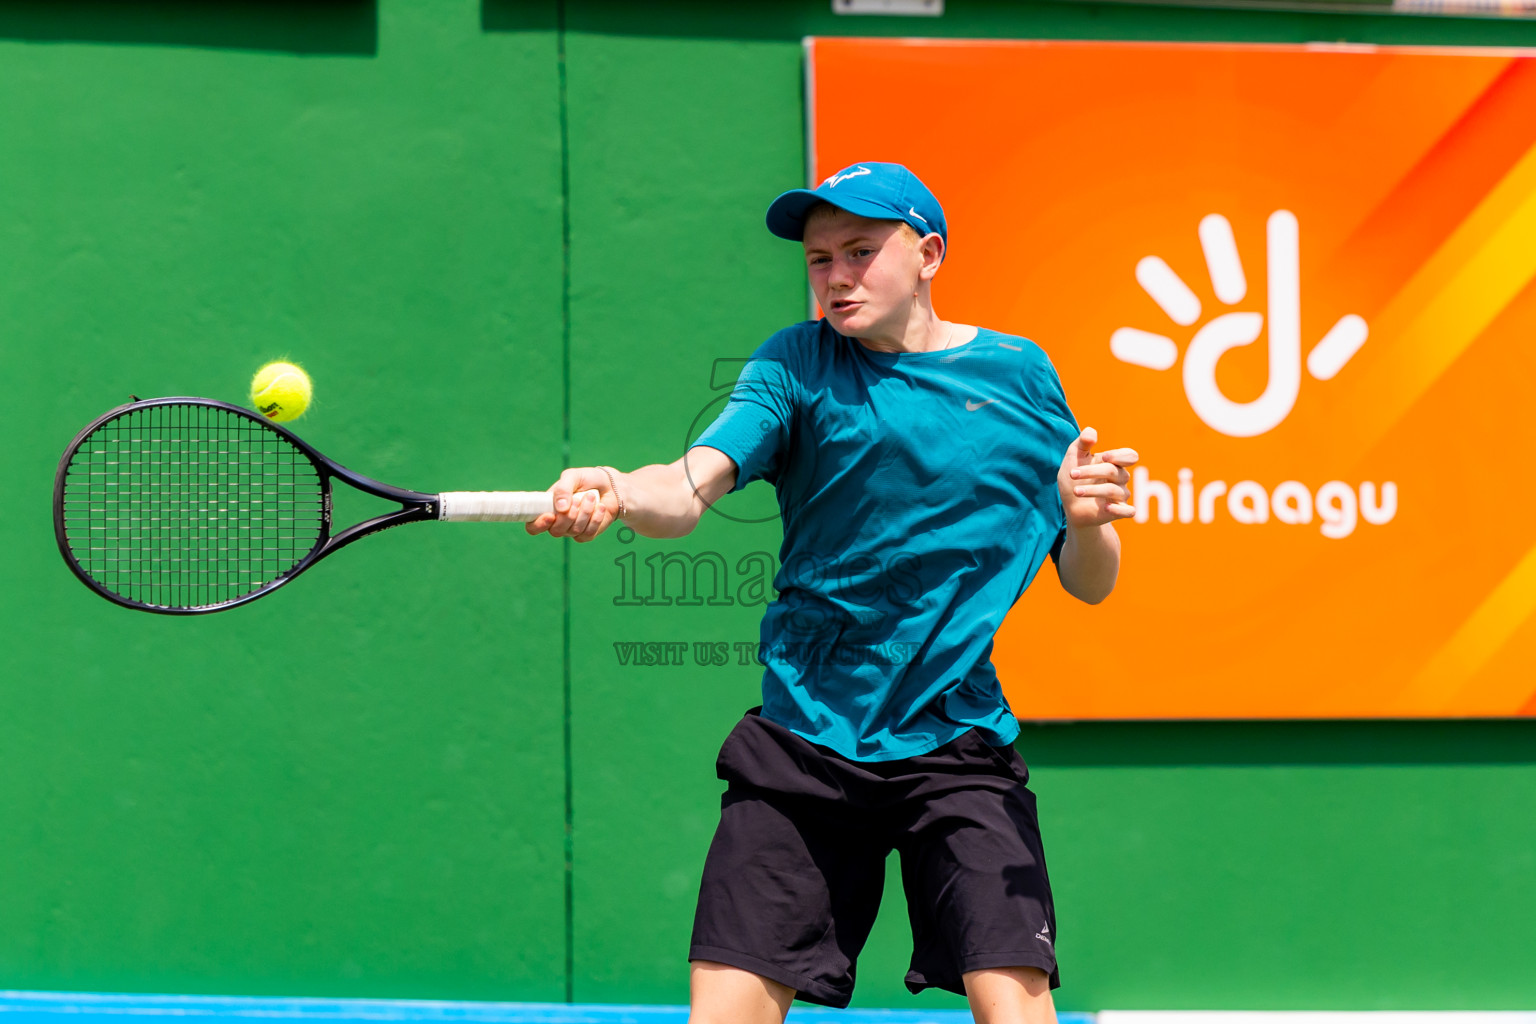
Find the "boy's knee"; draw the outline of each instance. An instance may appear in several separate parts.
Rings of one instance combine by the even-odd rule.
[[[690,1003],[689,1024],[782,1024],[795,994],[793,988],[747,970],[711,961],[695,960],[690,962]]]
[[[965,973],[962,978],[975,1020],[980,1024],[1054,1024],[1056,1019],[1049,984],[1049,975],[1042,969],[1030,966],[1017,966],[984,969]]]

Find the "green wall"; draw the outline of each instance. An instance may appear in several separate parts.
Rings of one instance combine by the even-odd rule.
[[[631,464],[675,459],[737,358],[805,308],[796,256],[760,228],[765,200],[803,177],[800,37],[819,33],[1536,45],[1536,23],[1166,10],[1149,7],[950,0],[944,19],[834,18],[823,0],[769,4],[380,0],[373,2],[0,2],[0,352],[9,381],[0,471],[18,494],[0,535],[8,587],[0,592],[0,980],[6,988],[683,1002],[692,899],[719,803],[713,754],[758,687],[753,666],[621,665],[616,643],[756,640],[753,553],[777,550],[776,525],[711,517],[687,540],[658,542],[613,533],[582,547],[488,526],[401,529],[348,550],[282,594],[232,614],[183,621],[133,614],[90,596],[58,563],[47,500],[57,455],[80,424],[128,395],[193,394],[243,401],[244,380],[263,360],[288,355],[310,367],[319,395],[303,435],[364,473],[419,489],[543,486],[565,462]],[[1027,726],[1019,745],[1034,771],[1060,913],[1061,1007],[1516,1008],[1536,1003],[1536,722],[1448,723],[1121,723]],[[894,889],[860,970],[860,1005],[959,1005],[953,996],[904,992],[905,913]],[[678,603],[680,557],[714,552],[729,572],[733,605]],[[772,507],[749,490],[723,509],[749,521]]]
[[[294,5],[52,3],[0,7],[0,345],[19,400],[5,402],[0,477],[15,483],[15,507],[4,517],[0,713],[0,969],[4,988],[562,998],[565,992],[561,653],[563,552],[502,530],[405,529],[345,552],[287,593],[235,613],[186,620],[130,613],[95,599],[65,572],[51,537],[48,504],[56,458],[86,419],[136,395],[195,394],[243,402],[248,375],[265,360],[290,354],[311,369],[319,390],[304,436],[357,469],[408,486],[473,488],[548,477],[561,467],[560,148],[555,34],[485,34],[474,3]]]

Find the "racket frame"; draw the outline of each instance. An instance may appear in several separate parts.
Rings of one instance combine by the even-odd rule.
[[[62,557],[77,577],[99,595],[127,608],[171,615],[194,615],[226,610],[267,595],[330,554],[369,534],[413,522],[438,519],[441,496],[395,487],[358,474],[326,456],[287,428],[243,407],[211,399],[192,397],[166,397],[134,401],[114,408],[96,418],[76,435],[62,455],[55,477],[53,499],[55,535]],[[293,445],[309,460],[317,472],[321,494],[321,518],[319,534],[313,549],[287,572],[267,584],[231,600],[208,605],[188,607],[169,607],[132,600],[111,590],[96,581],[79,564],[71,551],[65,527],[64,498],[69,464],[83,442],[105,423],[134,411],[168,405],[194,405],[233,413],[258,423]],[[401,509],[366,519],[332,536],[332,479],[339,479],[362,492],[401,504]]]

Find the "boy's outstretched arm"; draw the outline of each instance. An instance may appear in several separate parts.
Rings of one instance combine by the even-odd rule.
[[[695,446],[675,463],[648,465],[624,474],[610,467],[567,468],[549,491],[555,500],[555,511],[525,524],[528,534],[548,533],[557,537],[569,536],[582,543],[594,539],[617,520],[622,498],[625,524],[644,536],[655,538],[678,538],[691,532],[706,509],[734,486],[737,465],[721,451],[707,446]],[[597,496],[571,497],[595,490]]]
[[[1067,526],[1065,541],[1058,562],[1058,575],[1064,589],[1078,599],[1094,605],[1105,599],[1114,588],[1120,562],[1120,542],[1112,523],[1135,515],[1129,499],[1129,468],[1139,459],[1134,449],[1122,448],[1095,454],[1092,450],[1097,440],[1096,430],[1084,427],[1076,441],[1068,448],[1058,474],[1058,484],[1066,514]]]

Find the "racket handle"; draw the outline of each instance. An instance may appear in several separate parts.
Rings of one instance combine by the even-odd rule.
[[[438,496],[439,521],[474,522],[527,522],[554,511],[552,495],[543,491],[515,491],[511,492],[444,492]],[[574,496],[578,500],[588,492]]]

